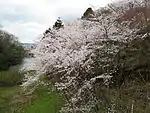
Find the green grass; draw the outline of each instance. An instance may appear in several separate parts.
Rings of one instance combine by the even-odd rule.
[[[39,85],[37,89],[32,93],[31,94],[27,94],[27,92],[23,90],[22,91],[23,87],[19,86],[15,85],[17,86],[1,87],[0,85],[0,113],[58,113],[62,103],[60,95],[56,92],[52,92],[50,88],[47,86],[43,86]],[[0,74],[0,82],[15,83],[22,81],[23,77],[24,77],[22,72],[21,74],[18,70],[20,68],[16,67],[14,67],[6,71],[1,71]],[[29,89],[30,91],[30,88]]]
[[[19,93],[20,87],[18,86],[15,86],[11,87],[0,87],[0,113],[11,113],[11,108],[10,110],[11,106],[11,102],[15,95],[17,95],[18,91]]]
[[[22,112],[20,113],[58,113],[60,108],[61,103],[61,99],[59,95],[55,92],[50,92],[46,89],[48,88],[42,87],[39,88],[32,94],[37,97],[35,97],[35,100],[31,101],[32,102],[26,104],[22,110]]]
[[[0,87],[0,113],[58,113],[62,103],[60,96],[57,92],[51,92],[47,87],[43,86],[38,87],[32,94],[28,94],[28,95],[21,90],[23,88],[19,86],[14,86],[12,87]]]
[[[23,78],[24,76],[22,75],[24,74],[18,71],[19,69],[19,67],[14,67],[12,68],[8,69],[10,70],[4,71],[0,71],[0,82],[5,82],[12,83],[16,83],[20,82]]]

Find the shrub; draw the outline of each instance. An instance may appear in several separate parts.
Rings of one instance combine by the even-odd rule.
[[[5,31],[0,31],[0,70],[5,70],[10,69],[8,68],[14,65],[20,64],[24,56],[24,49],[17,40],[17,39],[14,35],[4,32]]]
[[[141,82],[145,82],[150,81],[150,76],[149,78],[150,70],[150,40],[148,35],[147,37],[143,38],[137,38],[133,40],[125,47],[118,52],[116,56],[117,63],[116,65],[118,69],[117,70],[114,74],[113,78],[115,85],[119,86],[125,83],[130,81],[137,80]]]

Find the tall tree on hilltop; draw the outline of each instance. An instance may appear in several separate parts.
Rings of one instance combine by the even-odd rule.
[[[58,18],[54,25],[53,26],[54,29],[59,29],[64,27],[63,23],[60,17],[58,17]]]
[[[92,8],[90,6],[84,13],[82,17],[80,18],[85,19],[92,18],[96,15],[95,14]]]

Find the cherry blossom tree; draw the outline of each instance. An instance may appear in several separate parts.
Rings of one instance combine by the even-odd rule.
[[[136,29],[131,29],[128,27],[128,23],[119,23],[116,21],[118,14],[112,9],[107,7],[103,10],[99,10],[95,11],[95,17],[87,20],[78,20],[71,22],[65,23],[64,28],[56,30],[57,29],[49,29],[49,31],[41,37],[41,40],[38,45],[34,52],[37,60],[38,60],[38,68],[34,69],[39,73],[42,73],[46,76],[51,78],[51,81],[58,91],[59,91],[64,95],[66,102],[64,106],[61,110],[62,113],[87,113],[94,109],[95,113],[99,109],[98,104],[100,100],[97,94],[97,88],[101,91],[101,87],[109,87],[110,82],[114,72],[117,70],[115,57],[117,52],[123,47],[125,43],[135,38]],[[107,111],[111,110],[111,102],[108,102],[108,107]],[[39,76],[39,74],[33,78],[36,80]],[[30,82],[30,80],[26,82]]]

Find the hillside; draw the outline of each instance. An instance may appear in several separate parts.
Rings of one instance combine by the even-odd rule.
[[[143,113],[149,113],[149,107],[148,103],[149,99],[149,84],[150,76],[149,78],[150,70],[149,72],[150,66],[150,56],[149,52],[150,48],[149,44],[150,40],[148,25],[148,17],[142,21],[145,23],[139,26],[138,25],[139,23],[136,18],[128,19],[126,21],[126,16],[121,16],[122,20],[118,21],[120,19],[120,15],[129,13],[128,6],[125,2],[122,7],[116,3],[99,9],[95,11],[89,11],[90,7],[83,15],[82,18],[71,22],[66,22],[63,27],[57,28],[53,27],[48,29],[43,35],[39,43],[34,51],[38,65],[37,63],[38,68],[34,70],[39,74],[31,77],[34,79],[30,79],[24,84],[31,84],[35,81],[39,79],[42,75],[49,80],[49,83],[58,91],[64,96],[65,104],[60,111],[63,113],[97,113],[101,112],[105,113],[124,113],[128,112]],[[137,21],[136,26],[131,27],[131,23]],[[142,1],[138,1],[132,4],[137,5],[137,3]],[[131,5],[129,1],[129,9]],[[124,13],[119,10],[121,9]]]

